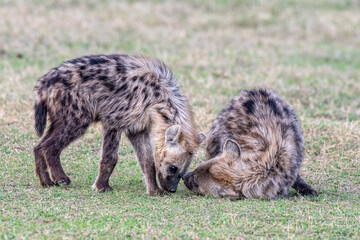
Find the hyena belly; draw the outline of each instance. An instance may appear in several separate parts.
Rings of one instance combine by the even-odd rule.
[[[185,181],[185,184],[199,193],[212,195],[217,197],[275,199],[288,194],[291,187],[302,181],[302,187],[308,187],[309,192],[316,194],[314,190],[303,182],[299,175],[300,168],[304,155],[304,139],[300,129],[298,119],[292,108],[271,91],[267,90],[254,90],[252,91],[243,91],[229,103],[215,120],[206,142],[206,154],[207,162],[195,169],[194,173],[187,176],[192,180]],[[206,173],[209,177],[203,177]]]
[[[188,103],[171,72],[162,62],[141,57],[132,57],[125,55],[99,55],[75,59],[64,63],[51,71],[39,80],[35,87],[36,100],[35,105],[35,127],[39,136],[43,134],[48,114],[50,125],[48,131],[42,140],[34,149],[36,168],[36,172],[42,186],[51,186],[59,183],[70,184],[70,180],[61,167],[59,156],[62,150],[74,140],[84,134],[89,125],[93,122],[101,122],[104,129],[103,151],[100,166],[99,175],[94,185],[95,189],[100,192],[112,190],[109,184],[109,178],[117,162],[117,154],[121,133],[125,133],[134,147],[136,153],[146,179],[148,194],[162,193],[156,182],[156,174],[161,172],[154,164],[164,160],[163,164],[166,168],[162,174],[166,177],[169,166],[163,158],[154,159],[152,149],[154,145],[156,156],[163,156],[162,151],[172,152],[167,147],[166,142],[167,136],[175,142],[170,146],[179,146],[179,153],[183,157],[176,157],[177,161],[171,163],[178,168],[185,168],[191,160],[187,155],[191,156],[198,144],[191,111]],[[167,187],[166,191],[174,191],[176,179],[169,177],[160,184]],[[49,167],[51,174],[51,179],[47,170]],[[155,141],[150,142],[151,138]]]

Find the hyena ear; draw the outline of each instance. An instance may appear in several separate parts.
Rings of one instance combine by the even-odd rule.
[[[224,145],[223,149],[224,153],[230,153],[234,154],[238,157],[240,156],[241,152],[239,145],[234,141],[230,139],[227,139]]]
[[[173,125],[166,130],[165,134],[165,138],[167,143],[173,143],[171,144],[178,143],[179,143],[179,140],[181,132],[181,126],[179,125]]]
[[[199,133],[201,134],[198,134],[198,141],[197,139],[198,144],[201,144],[206,138],[206,137],[203,133]]]

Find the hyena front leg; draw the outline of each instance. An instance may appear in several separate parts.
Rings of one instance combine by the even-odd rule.
[[[113,190],[109,185],[109,179],[118,160],[118,149],[121,136],[121,131],[117,129],[104,129],[104,134],[102,154],[102,158],[100,162],[99,174],[92,188],[100,193]]]
[[[144,132],[133,134],[131,133],[127,134],[128,138],[130,141],[134,149],[141,167],[141,169],[145,176],[146,184],[147,188],[147,192],[149,195],[153,195],[157,194],[161,195],[165,193],[165,191],[158,187],[156,180],[156,173],[154,157],[152,148],[150,140],[149,132],[145,131]]]
[[[318,193],[308,184],[302,179],[300,175],[299,174],[295,182],[292,187],[300,194],[304,196],[309,195],[314,196],[318,196]]]

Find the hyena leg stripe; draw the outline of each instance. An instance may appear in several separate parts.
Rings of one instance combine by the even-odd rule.
[[[117,129],[109,129],[104,131],[103,148],[102,158],[100,162],[99,174],[94,185],[95,190],[99,192],[111,191],[113,189],[109,185],[109,179],[118,160],[118,149],[121,136],[121,132]]]
[[[313,188],[302,179],[300,175],[299,174],[295,182],[292,187],[300,194],[304,196],[307,195],[317,196],[318,194]]]
[[[148,132],[145,131],[141,133],[131,134],[131,133],[127,135],[129,140],[131,143],[134,149],[138,159],[138,161],[145,176],[147,186],[147,190],[148,194],[152,195],[157,192],[161,192],[161,190],[158,186],[156,180],[156,174],[155,163],[153,155],[153,152],[150,140],[150,137]]]
[[[70,184],[71,182],[70,178],[66,175],[61,164],[60,159],[60,155],[63,149],[64,149],[73,141],[84,134],[90,124],[90,121],[85,122],[82,118],[83,124],[81,125],[77,125],[71,124],[65,127],[62,125],[55,126],[50,137],[45,141],[43,145],[43,149],[45,156],[46,161],[51,173],[51,177],[55,183],[62,183],[66,185]]]

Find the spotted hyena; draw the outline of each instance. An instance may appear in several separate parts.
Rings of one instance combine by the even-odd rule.
[[[113,189],[109,186],[109,178],[118,160],[118,150],[121,134],[125,134],[133,146],[146,180],[148,194],[161,194],[165,192],[175,192],[180,179],[186,171],[201,140],[194,127],[193,115],[190,109],[189,104],[172,73],[163,62],[143,57],[134,57],[126,55],[98,55],[96,56],[87,56],[62,63],[59,67],[53,69],[42,77],[37,83],[34,90],[36,96],[35,107],[35,127],[39,138],[43,134],[48,116],[50,125],[45,135],[34,148],[36,172],[42,186],[51,186],[59,184],[71,184],[70,178],[65,174],[60,162],[61,151],[73,141],[84,134],[91,123],[96,122],[101,122],[103,129],[103,146],[102,157],[98,176],[93,186],[96,191],[101,192]],[[162,189],[158,187],[156,179],[157,174]]]
[[[254,90],[250,91],[243,91],[229,103],[216,119],[210,131],[206,141],[206,161],[194,170],[183,177],[186,187],[196,193],[206,195],[236,199],[244,198],[274,199],[288,195],[291,186],[302,195],[317,195],[316,191],[302,180],[299,173],[304,154],[304,140],[296,114],[292,108],[275,94],[268,90]]]

